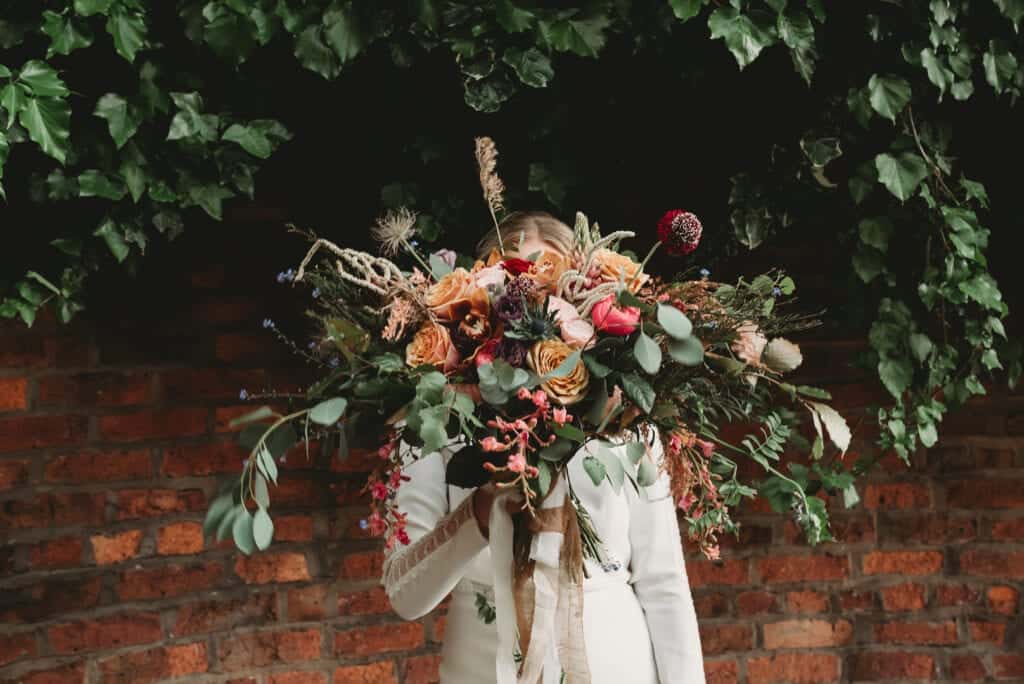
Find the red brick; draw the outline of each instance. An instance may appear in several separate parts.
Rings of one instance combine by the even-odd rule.
[[[874,597],[871,591],[859,591],[853,590],[840,593],[840,606],[843,612],[871,610],[874,605]]]
[[[172,630],[173,636],[182,636],[230,630],[249,625],[260,625],[275,622],[278,616],[272,594],[254,594],[242,599],[227,601],[212,601],[188,604],[178,609]]]
[[[863,502],[866,509],[873,510],[927,509],[931,502],[930,492],[926,485],[914,483],[871,483],[864,489]]]
[[[960,508],[972,510],[985,509],[1019,509],[1024,508],[1024,479],[1013,479],[1003,477],[996,479],[982,479],[954,482],[949,485],[947,493],[947,505],[951,508]]]
[[[940,544],[971,541],[977,538],[977,524],[973,519],[952,517],[942,514],[934,514],[907,516],[902,516],[879,514],[879,525],[881,537],[884,541],[896,542],[902,545],[933,544]]]
[[[147,404],[152,401],[152,373],[89,372],[69,375],[53,375],[41,377],[37,381],[37,404],[42,407],[134,406]]]
[[[1019,519],[994,521],[992,525],[992,538],[996,540],[1024,540],[1024,517]],[[0,477],[1,482],[3,477]]]
[[[102,416],[100,420],[100,433],[103,439],[120,442],[128,442],[177,438],[200,435],[207,432],[208,409],[202,408],[172,408],[137,412],[125,414]]]
[[[305,587],[292,589],[287,592],[288,620],[293,621],[307,621],[322,620],[326,616],[325,603],[327,587],[323,585],[312,585]]]
[[[785,556],[758,559],[758,568],[762,581],[770,583],[800,582],[838,580],[847,577],[849,567],[847,559],[841,556]]]
[[[204,673],[208,668],[206,644],[202,642],[187,644],[181,644],[117,655],[100,661],[99,666],[105,684],[147,684],[168,679]]]
[[[97,535],[90,538],[96,563],[100,565],[105,565],[119,563],[134,557],[138,554],[144,533],[140,530],[129,530],[124,532],[107,535]]]
[[[79,578],[67,579],[37,580],[27,585],[19,587],[8,587],[4,590],[3,601],[0,605],[0,623],[21,622],[38,622],[45,619],[96,606],[99,601],[101,582],[100,576],[83,579]]]
[[[877,535],[873,518],[866,516],[837,515],[832,518],[831,523],[832,532],[836,542],[844,544],[872,544],[876,541]],[[802,540],[802,530],[795,539]],[[792,525],[792,521],[787,521],[787,526]],[[795,541],[791,543],[803,543]]]
[[[738,667],[734,660],[707,660],[704,664],[706,684],[739,684],[740,680],[739,678]]]
[[[960,606],[974,604],[979,600],[979,594],[977,590],[969,586],[961,584],[945,584],[934,588],[935,603],[940,606]]]
[[[896,652],[861,652],[853,657],[851,669],[852,673],[852,679],[872,681],[894,679],[907,679],[921,681],[930,681],[936,679],[935,664],[933,657],[928,654]]]
[[[988,589],[986,594],[988,609],[994,613],[1011,616],[1016,614],[1020,594],[1015,588],[1007,586],[993,586]]]
[[[161,469],[162,474],[169,477],[178,477],[201,476],[240,472],[247,452],[234,440],[197,444],[179,445],[165,448]]]
[[[1006,624],[998,622],[977,621],[971,620],[968,624],[970,636],[972,641],[978,643],[989,643],[999,646],[1003,645],[1005,638]]]
[[[86,680],[85,664],[72,664],[51,669],[35,671],[21,675],[15,680],[6,680],[6,684],[85,684]]]
[[[749,591],[738,594],[735,600],[738,614],[742,616],[748,616],[777,611],[777,601],[775,595],[762,591]]]
[[[886,611],[911,611],[922,610],[925,605],[925,590],[922,585],[907,583],[888,587],[884,587],[880,590],[883,606]]]
[[[958,640],[956,624],[953,620],[937,623],[919,622],[891,622],[875,625],[875,639],[880,643],[916,645],[945,645],[956,644]]]
[[[224,368],[190,368],[167,371],[161,374],[161,385],[164,399],[177,401],[216,400],[237,400],[241,390],[246,389],[250,392],[259,392],[266,383],[265,373],[261,370],[244,370]]]
[[[797,684],[809,684],[839,682],[840,664],[838,657],[830,654],[781,653],[776,655],[747,659],[748,684],[766,684],[778,682]]]
[[[294,672],[283,672],[270,675],[268,681],[269,684],[327,684],[328,680],[327,675],[321,672],[299,671]]]
[[[102,525],[105,520],[105,495],[101,493],[46,493],[36,495],[35,499],[21,500],[9,500],[0,505],[0,528],[51,528],[80,525]]]
[[[941,552],[935,551],[874,551],[865,555],[863,559],[863,570],[867,575],[882,574],[895,574],[916,576],[934,574],[941,570],[943,562],[943,556]]]
[[[350,656],[366,656],[390,652],[410,650],[424,646],[425,640],[423,624],[412,622],[372,625],[335,633],[334,649],[335,655]]]
[[[117,491],[116,519],[121,520],[164,516],[176,513],[196,512],[204,509],[205,497],[202,491],[195,489],[180,490],[170,489],[133,489]]]
[[[321,634],[319,628],[313,629],[278,631],[264,631],[241,634],[235,633],[221,638],[218,651],[221,669],[228,672],[244,669],[259,668],[278,662],[299,662],[319,659],[321,654]]]
[[[960,569],[964,574],[994,577],[1004,579],[1012,578],[1017,579],[1024,578],[1024,551],[1003,552],[984,549],[973,549],[962,552],[960,558]]]
[[[251,584],[262,584],[272,582],[282,582],[309,581],[310,575],[304,554],[293,552],[279,552],[277,553],[266,553],[249,557],[239,557],[234,566],[236,574],[245,582]]]
[[[983,680],[986,676],[986,670],[984,665],[978,657],[973,655],[953,655],[950,659],[950,673],[953,679],[957,681],[976,681]]]
[[[725,594],[715,592],[708,594],[698,594],[694,596],[694,603],[697,616],[702,619],[720,617],[729,614],[729,600]]]
[[[129,570],[123,573],[117,585],[118,596],[124,601],[165,598],[201,591],[217,586],[223,578],[223,566],[219,563],[186,565],[170,565],[151,568]]]
[[[824,593],[811,590],[793,591],[787,593],[787,603],[790,611],[797,613],[819,613],[828,612],[830,605],[829,596]]]
[[[382,570],[384,557],[382,551],[366,551],[349,554],[342,558],[338,573],[339,579],[348,580],[355,580],[378,579],[382,576]]]
[[[204,537],[201,523],[187,521],[166,525],[160,528],[157,534],[157,553],[161,555],[184,555],[200,553],[204,547]]]
[[[704,655],[715,655],[737,651],[744,651],[752,649],[753,641],[751,626],[747,624],[700,624],[700,633]]]
[[[217,335],[215,340],[216,354],[217,360],[227,363],[245,364],[250,363],[265,363],[270,359],[275,359],[281,356],[280,344],[270,333],[262,332],[260,333],[227,333]]]
[[[25,410],[27,407],[27,394],[28,382],[26,378],[8,377],[0,377],[0,412]]]
[[[0,642],[0,667],[1,667],[25,657],[34,657],[37,653],[36,641],[34,636],[30,633],[11,634],[8,632]]]
[[[275,516],[274,521],[274,540],[278,542],[284,542],[291,541],[296,542],[311,541],[313,538],[313,519],[308,515],[288,515],[284,516]]]
[[[764,647],[769,650],[781,648],[805,648],[842,646],[850,642],[853,632],[853,626],[849,621],[841,620],[834,623],[823,620],[799,619],[763,624]]]
[[[356,592],[346,592],[339,594],[337,603],[338,615],[361,615],[382,614],[390,612],[391,608],[389,600],[383,587],[379,586]]]
[[[390,661],[381,661],[365,665],[338,667],[333,674],[333,684],[397,684],[394,664]]]
[[[33,568],[53,568],[78,566],[81,562],[83,547],[82,539],[70,537],[65,537],[40,543],[32,547],[30,551],[30,562]]]
[[[404,665],[404,675],[403,680],[404,684],[436,684],[440,683],[439,669],[441,658],[439,655],[425,655],[405,659]]]
[[[123,646],[150,643],[158,641],[162,638],[159,615],[152,613],[138,613],[130,615],[120,615],[55,625],[47,630],[51,650],[59,654],[99,650]]]
[[[0,490],[10,489],[23,484],[28,480],[28,462],[24,461],[8,460],[10,461],[0,461]]]
[[[45,366],[47,362],[46,350],[44,346],[44,339],[36,335],[25,335],[13,334],[6,331],[0,335],[0,368],[12,368],[21,371],[26,367],[36,367]]]
[[[88,418],[84,416],[64,415],[60,416],[41,416],[0,418],[0,453],[32,450],[50,447],[62,447],[75,445],[85,440],[88,432]]]
[[[73,483],[146,479],[152,475],[152,465],[150,453],[144,448],[139,450],[87,451],[57,456],[46,465],[45,474],[46,480],[53,482],[69,482]]]
[[[709,561],[701,559],[688,561],[686,569],[691,587],[698,587],[714,585],[730,585],[747,584],[749,580],[749,565],[747,559],[729,559],[721,561]]]
[[[997,679],[1007,679],[1019,681],[1024,681],[1024,656],[1020,655],[993,655],[992,660],[994,667],[994,674]]]

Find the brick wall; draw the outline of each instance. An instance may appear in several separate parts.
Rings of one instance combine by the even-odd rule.
[[[93,308],[92,318],[65,329],[45,322],[29,333],[7,324],[0,337],[0,682],[147,682],[165,680],[267,684],[436,681],[443,611],[411,624],[392,616],[377,580],[382,555],[359,528],[359,459],[342,466],[291,455],[275,498],[277,537],[270,551],[249,558],[203,540],[200,524],[206,504],[224,474],[237,471],[243,456],[224,427],[241,409],[238,390],[296,385],[299,377],[275,340],[258,325],[261,318],[294,305],[272,293],[252,294],[273,269],[235,263],[180,278],[170,268],[119,291],[116,306]],[[690,559],[689,570],[699,615],[711,682],[809,682],[907,680],[1024,681],[1024,627],[1020,598],[1024,580],[1024,398],[997,393],[948,420],[943,441],[908,471],[889,459],[863,492],[863,504],[851,512],[836,511],[835,530],[841,542],[811,550],[801,544],[791,523],[764,510],[748,511],[742,542],[727,545],[719,562]],[[857,343],[820,341],[807,345],[810,377],[831,385],[852,420],[877,391],[843,368]],[[869,420],[857,432],[870,441]]]

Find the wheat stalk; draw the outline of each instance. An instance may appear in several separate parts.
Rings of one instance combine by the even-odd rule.
[[[480,183],[484,198],[489,208],[498,238],[499,250],[504,254],[503,243],[497,214],[504,210],[504,195],[505,187],[496,170],[498,152],[494,142],[489,136],[475,138],[475,154],[479,172]]]

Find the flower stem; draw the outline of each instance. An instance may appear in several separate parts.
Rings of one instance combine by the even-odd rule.
[[[427,275],[433,276],[432,269],[423,260],[416,249],[404,238],[402,242],[403,247],[407,250],[425,271]]]

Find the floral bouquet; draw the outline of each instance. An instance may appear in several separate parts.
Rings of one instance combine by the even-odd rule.
[[[621,248],[631,231],[604,234],[581,213],[576,215],[570,251],[504,254],[500,246],[480,259],[448,250],[421,251],[416,240],[416,215],[401,209],[381,218],[373,231],[382,248],[379,255],[342,247],[311,235],[312,246],[295,273],[283,277],[313,287],[317,335],[308,347],[296,345],[322,375],[286,413],[265,406],[239,419],[241,441],[252,451],[238,482],[211,503],[206,528],[220,537],[231,535],[244,553],[267,546],[273,537],[268,485],[277,481],[277,459],[297,442],[334,439],[342,458],[361,434],[380,458],[367,484],[371,507],[363,524],[389,546],[410,542],[394,498],[408,460],[459,444],[446,470],[449,483],[473,487],[491,480],[521,492],[525,517],[533,517],[582,445],[583,468],[597,486],[645,488],[665,470],[690,534],[707,556],[716,557],[719,535],[737,530],[729,510],[760,491],[778,507],[790,509],[813,542],[829,538],[823,501],[807,493],[794,463],[786,475],[779,463],[789,442],[807,447],[814,461],[821,458],[826,434],[841,452],[848,447],[850,432],[821,389],[787,383],[782,377],[802,363],[800,348],[779,335],[815,325],[815,320],[787,309],[795,283],[779,271],[729,285],[712,281],[707,271],[665,280],[645,271],[657,248],[682,257],[697,249],[703,226],[691,212],[669,211],[657,225],[657,241],[642,260]],[[476,140],[482,190],[497,232],[505,209],[493,141]],[[583,556],[601,559],[601,541],[570,489]],[[738,458],[752,458],[766,473],[756,488],[738,480]],[[728,421],[755,425],[751,434],[731,444],[720,430]],[[829,482],[856,495],[846,473],[835,471]],[[802,415],[810,418],[812,441],[799,436]],[[651,457],[654,439],[661,441],[663,459]],[[612,451],[611,445],[626,440],[627,449]]]

